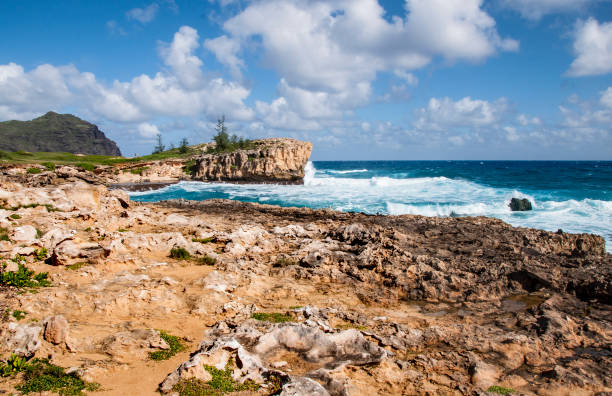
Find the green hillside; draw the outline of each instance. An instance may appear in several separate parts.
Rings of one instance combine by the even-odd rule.
[[[121,153],[115,142],[107,138],[97,126],[70,114],[58,114],[51,111],[44,115],[30,121],[10,121],[0,122],[0,150],[11,152],[21,151],[34,152],[64,152],[78,154],[120,156]]]

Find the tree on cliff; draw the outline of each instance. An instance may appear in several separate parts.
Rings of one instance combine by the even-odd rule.
[[[222,117],[218,119],[217,125],[215,129],[217,133],[213,138],[216,144],[215,148],[209,148],[207,152],[212,153],[230,152],[239,149],[247,149],[252,148],[253,144],[251,140],[247,139],[241,138],[234,134],[230,136],[225,125],[225,114]]]
[[[160,133],[158,133],[157,136],[157,144],[154,149],[153,152],[153,154],[157,154],[162,152],[165,151],[165,146],[162,142],[162,138]]]

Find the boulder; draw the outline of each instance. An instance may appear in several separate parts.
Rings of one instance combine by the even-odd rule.
[[[37,232],[36,228],[30,225],[23,225],[25,226],[16,227],[13,231],[11,236],[11,240],[21,244],[25,243],[26,244],[31,244],[35,242],[37,238]]]
[[[49,318],[45,321],[44,338],[47,341],[56,345],[60,344],[65,342],[68,335],[69,328],[67,320],[61,315],[57,315]]]
[[[4,344],[11,353],[28,358],[33,356],[37,350],[41,347],[40,335],[43,329],[40,325],[34,324],[22,324],[10,322],[6,332]]]
[[[532,206],[531,202],[527,199],[512,198],[509,204],[510,209],[513,211],[528,211],[532,210]]]
[[[71,264],[73,261],[78,260],[95,261],[106,257],[109,255],[110,251],[101,246],[97,243],[89,242],[82,242],[80,243],[73,240],[67,240],[60,243],[56,246],[50,259],[51,263],[54,265],[64,265]]]

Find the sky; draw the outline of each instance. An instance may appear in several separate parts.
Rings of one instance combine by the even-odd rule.
[[[230,132],[246,138],[289,137],[313,142],[312,160],[612,160],[612,0],[236,0],[54,1],[2,0],[0,10],[0,120],[29,120],[51,111],[74,114],[99,126],[126,156],[149,154],[159,133],[167,147],[185,138],[193,144],[212,140],[217,119],[224,115]]]

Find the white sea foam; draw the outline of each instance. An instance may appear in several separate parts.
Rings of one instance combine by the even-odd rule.
[[[334,174],[342,174],[361,173],[368,172],[368,169],[356,169],[354,170],[330,170],[326,171],[327,173]]]
[[[430,216],[491,216],[499,218],[515,226],[533,227],[555,231],[560,228],[569,232],[588,232],[600,234],[607,240],[608,250],[612,252],[612,202],[588,199],[578,200],[552,201],[550,197],[538,196],[520,191],[486,186],[471,181],[438,177],[401,178],[385,177],[360,178],[356,177],[333,177],[327,172],[319,172],[310,161],[305,168],[304,185],[265,185],[187,182],[181,182],[153,192],[134,192],[129,194],[136,199],[154,200],[184,197],[190,199],[204,199],[216,197],[263,202],[275,202],[290,206],[306,206],[318,208],[330,207],[338,210],[399,215],[404,214],[414,214]],[[527,198],[534,204],[534,210],[527,212],[512,212],[508,205],[512,197]]]

